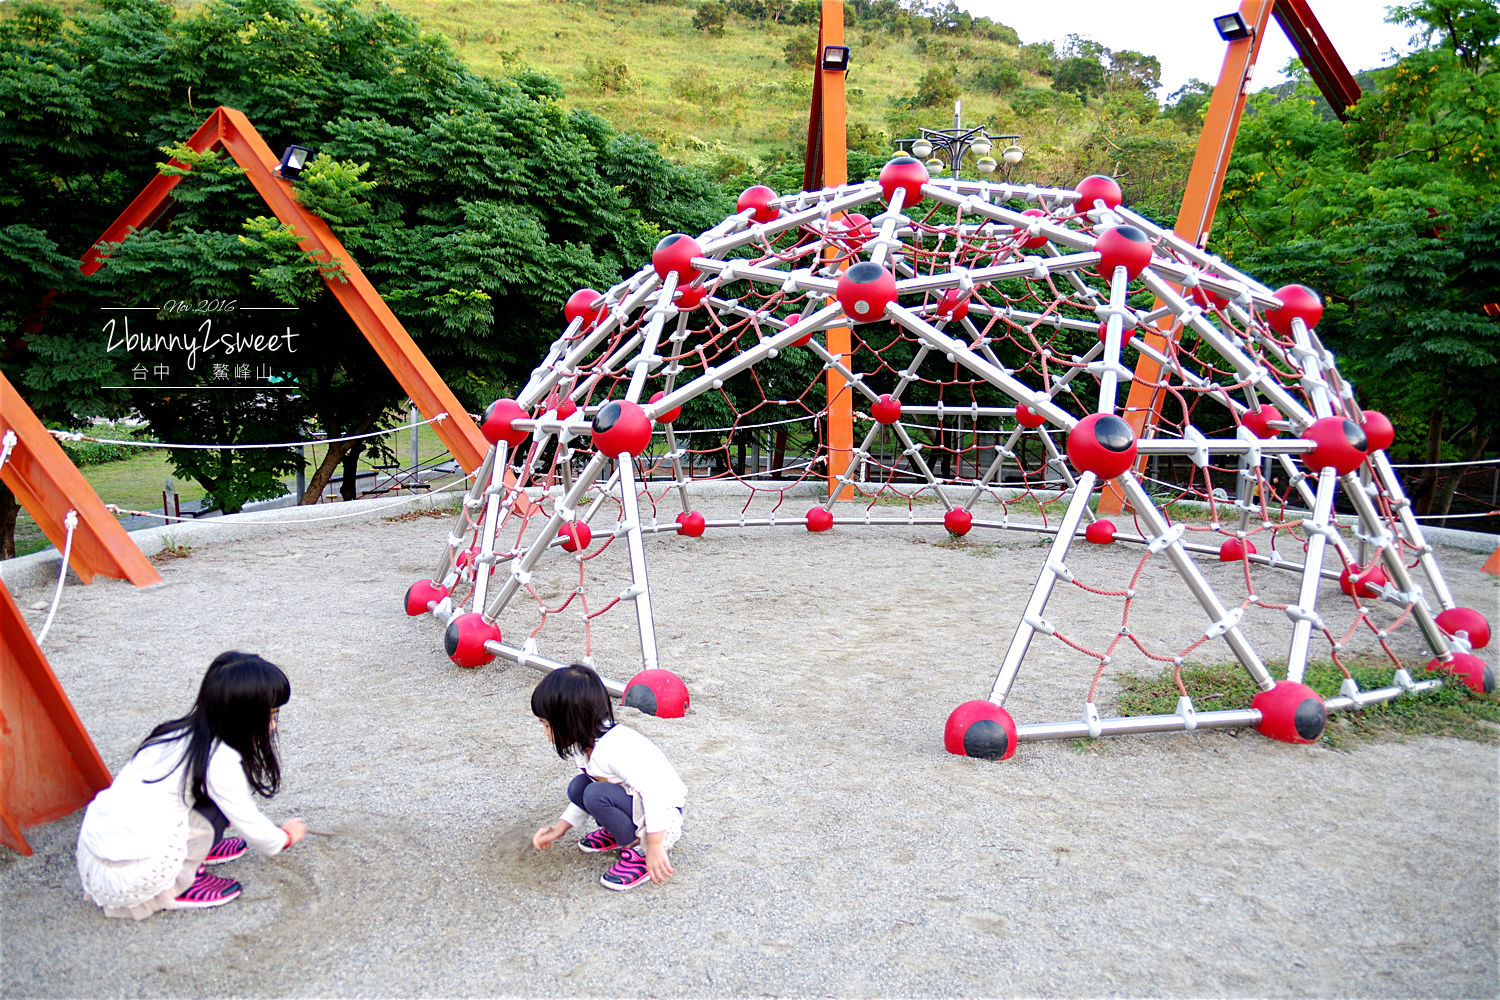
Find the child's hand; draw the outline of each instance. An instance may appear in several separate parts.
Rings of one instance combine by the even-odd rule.
[[[553,843],[571,828],[571,824],[560,821],[552,826],[540,828],[534,835],[532,839],[533,846],[537,849],[542,850],[549,849]]]
[[[648,871],[654,884],[661,884],[668,880],[674,873],[666,851],[662,844],[662,835],[658,833],[648,833],[646,839],[646,846],[645,859]]]
[[[300,818],[291,818],[280,827],[288,834],[288,847],[297,844],[305,838],[308,829],[304,820]]]

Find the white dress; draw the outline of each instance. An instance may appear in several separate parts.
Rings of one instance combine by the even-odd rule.
[[[75,855],[84,893],[110,916],[130,916],[140,919],[168,905],[190,882],[211,844],[212,828],[193,810],[183,757],[186,745],[182,740],[145,747],[124,766],[108,788],[100,792],[85,811]],[[207,793],[246,841],[269,856],[283,849],[287,834],[258,810],[237,750],[217,742],[211,751],[205,778]]]

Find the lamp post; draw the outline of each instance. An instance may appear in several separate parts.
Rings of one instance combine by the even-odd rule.
[[[1013,141],[1002,150],[1000,162],[990,155],[996,140],[1018,140],[1019,134],[990,135],[985,125],[964,128],[961,118],[961,101],[955,101],[953,127],[949,129],[920,128],[920,137],[898,141],[898,146],[905,145],[915,157],[924,161],[930,173],[937,175],[946,167],[943,161],[934,155],[938,150],[944,152],[954,177],[958,177],[964,155],[972,150],[978,158],[974,166],[982,175],[992,174],[1002,161],[1008,170],[1024,158],[1024,150]]]

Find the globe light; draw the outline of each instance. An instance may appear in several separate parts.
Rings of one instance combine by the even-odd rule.
[[[935,176],[942,174],[946,167],[945,163],[939,158],[933,157],[924,163],[930,174]]]
[[[931,143],[925,139],[919,139],[912,143],[911,151],[913,155],[920,159],[927,158],[932,153],[933,147]]]
[[[1005,163],[1013,165],[1022,161],[1024,154],[1023,149],[1017,145],[1011,145],[1002,151],[1002,158]]]
[[[984,156],[976,161],[976,169],[983,174],[988,174],[992,173],[997,169],[998,165],[997,161],[992,157],[988,156]]]
[[[987,137],[981,137],[972,143],[970,147],[977,156],[983,157],[990,153],[992,148],[992,144]]]

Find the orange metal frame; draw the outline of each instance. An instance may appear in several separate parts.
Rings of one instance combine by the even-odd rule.
[[[1238,11],[1252,30],[1248,37],[1230,42],[1209,106],[1174,231],[1180,237],[1200,247],[1206,245],[1245,106],[1249,82],[1272,12],[1327,100],[1341,120],[1361,92],[1305,0],[1242,0]],[[1123,415],[1139,438],[1153,430],[1160,416],[1162,393],[1155,385],[1162,369],[1154,360],[1142,353],[1137,364]],[[1105,515],[1120,512],[1125,498],[1111,482],[1102,491],[1098,511]],[[1144,329],[1140,334],[1153,348],[1164,351],[1169,334]],[[1171,319],[1161,321],[1164,330],[1170,327]],[[1137,471],[1144,467],[1145,458],[1138,461]]]

